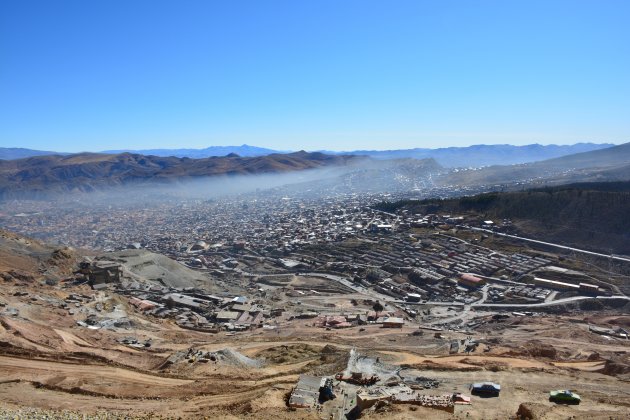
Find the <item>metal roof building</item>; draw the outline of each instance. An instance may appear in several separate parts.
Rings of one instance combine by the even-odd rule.
[[[307,375],[300,375],[298,382],[289,399],[289,406],[295,408],[307,408],[312,407],[319,402],[320,393],[320,389],[323,385],[325,381],[325,378]]]

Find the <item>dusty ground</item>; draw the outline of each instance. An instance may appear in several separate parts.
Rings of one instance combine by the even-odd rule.
[[[494,336],[483,337],[490,342],[482,351],[469,354],[448,355],[445,344],[459,335],[450,331],[441,340],[430,334],[411,336],[412,328],[396,331],[369,326],[361,333],[357,328],[340,331],[327,331],[315,328],[302,321],[287,326],[280,332],[261,330],[229,336],[224,333],[209,335],[180,329],[168,322],[158,324],[135,313],[139,327],[133,334],[154,339],[154,345],[148,350],[137,350],[117,343],[117,338],[130,334],[125,330],[91,330],[78,326],[52,308],[24,309],[28,304],[3,292],[2,298],[14,301],[10,305],[24,308],[19,317],[0,317],[0,337],[3,353],[0,357],[0,404],[6,408],[31,407],[35,409],[95,413],[103,410],[119,414],[192,418],[224,416],[255,418],[318,418],[315,412],[288,410],[286,400],[300,373],[334,374],[344,367],[348,351],[353,347],[392,364],[405,367],[406,374],[430,377],[440,381],[440,387],[430,393],[468,392],[469,383],[482,380],[499,381],[505,389],[499,399],[474,398],[472,406],[457,409],[454,415],[425,409],[394,406],[366,412],[364,418],[462,418],[507,418],[514,415],[522,402],[542,403],[545,418],[578,417],[627,418],[630,408],[630,383],[600,372],[606,364],[603,355],[627,356],[630,349],[628,343],[585,335],[582,324],[550,317],[515,325]],[[235,363],[176,363],[167,369],[159,368],[171,354],[190,347],[213,351],[229,348],[249,358],[266,360],[262,368]],[[580,406],[557,407],[546,401],[548,390],[559,388],[573,388],[585,398]],[[555,350],[555,357],[532,357],[528,346],[514,346],[524,340],[535,344],[543,342]],[[557,323],[563,321],[565,330],[558,330]],[[317,371],[320,366],[328,367],[328,371]],[[598,355],[594,361],[591,355],[596,351]],[[614,316],[608,322],[618,321]]]
[[[395,366],[406,377],[427,377],[440,381],[439,387],[425,392],[437,394],[468,391],[471,382],[491,380],[503,384],[500,398],[473,398],[473,405],[458,407],[454,414],[416,407],[386,405],[363,413],[363,419],[450,418],[502,419],[514,417],[522,403],[540,418],[630,418],[630,342],[590,333],[588,325],[628,327],[630,317],[624,314],[542,315],[487,322],[477,330],[473,338],[481,343],[474,353],[449,355],[449,343],[467,337],[459,332],[419,330],[418,325],[407,325],[401,330],[382,329],[377,325],[330,331],[313,326],[313,320],[279,319],[276,330],[258,330],[234,334],[210,334],[180,329],[171,321],[145,317],[127,305],[125,299],[110,292],[94,292],[88,286],[46,285],[43,280],[54,250],[39,244],[26,244],[17,238],[5,238],[17,251],[0,261],[5,267],[23,266],[25,276],[0,279],[0,418],[79,418],[86,413],[99,418],[133,417],[162,418],[252,418],[269,419],[320,418],[320,414],[306,410],[291,411],[285,403],[300,374],[334,375],[345,368],[351,348]],[[92,330],[76,323],[84,317],[82,306],[102,304],[102,314],[112,318],[127,317],[133,325]],[[547,401],[549,389],[574,389],[584,398],[580,406],[557,406]],[[182,358],[167,364],[172,355],[187,353],[190,348],[225,355],[213,362]],[[138,349],[121,344],[121,339],[130,335],[152,342],[150,347]],[[356,296],[350,294],[331,297],[326,301],[345,308]],[[63,307],[63,300],[73,293],[87,296],[86,303]],[[73,256],[57,255],[57,273],[63,273]],[[303,303],[317,305],[315,297]],[[34,251],[24,257],[23,247]]]

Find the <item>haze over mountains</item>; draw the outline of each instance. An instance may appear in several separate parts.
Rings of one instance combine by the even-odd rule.
[[[497,184],[537,178],[543,178],[550,182],[561,183],[592,181],[620,181],[630,179],[630,142],[608,148],[569,155],[548,160],[518,165],[498,165],[471,171],[455,172],[449,175],[448,183],[461,185],[486,184]]]
[[[309,153],[301,151],[289,154],[274,154],[257,157],[243,157],[233,154],[223,157],[214,157],[199,159],[149,156],[125,153],[115,155],[86,153],[65,156],[59,155],[42,156],[16,160],[0,161],[0,197],[13,197],[28,194],[44,194],[69,191],[90,191],[106,187],[145,182],[159,182],[225,175],[268,174],[319,168],[330,166],[342,166],[363,161],[366,157],[341,155],[327,155],[320,153]]]
[[[433,149],[421,148],[377,151],[379,150],[359,150],[344,152],[335,152],[325,151],[325,153],[338,153],[369,156],[378,159],[388,159],[411,158],[420,159],[433,158],[442,166],[451,168],[460,167],[475,167],[493,165],[511,165],[545,160],[572,154],[607,148],[614,144],[577,143],[572,145],[546,145],[534,144],[519,146],[505,144],[493,145],[474,145],[466,147],[450,147]]]
[[[343,152],[327,151],[320,151],[327,154],[342,154],[367,156],[377,159],[401,159],[405,158],[424,159],[433,158],[441,165],[445,167],[476,167],[492,165],[508,165],[532,162],[559,157],[571,154],[612,147],[613,144],[578,143],[571,145],[547,145],[533,144],[521,146],[504,145],[476,145],[465,147],[450,147],[433,149],[421,148],[390,150],[359,150]],[[288,153],[290,152],[252,146],[244,144],[240,146],[213,146],[202,149],[183,148],[179,149],[108,150],[101,152],[109,154],[130,153],[166,157],[187,157],[196,159],[217,156],[224,156],[233,153],[243,157],[253,157],[279,153]],[[54,154],[69,154],[55,152],[13,148],[0,148],[0,158],[6,160]]]
[[[450,169],[440,165],[435,159],[375,159],[365,156],[299,152],[252,157],[242,157],[233,153],[223,157],[212,157],[197,159],[134,154],[129,153],[113,154],[84,153],[69,155],[47,155],[15,160],[0,160],[0,198],[8,198],[74,191],[85,192],[115,186],[201,179],[205,177],[283,173],[321,168],[342,168],[347,175],[334,181],[328,179],[326,188],[332,188],[331,182],[352,185],[352,189],[389,192],[393,189],[404,188],[421,191],[432,186],[467,186],[488,188],[493,185],[505,184],[534,186],[543,183],[562,183],[591,181],[630,180],[630,143],[526,164],[493,166],[464,170]],[[272,186],[263,183],[259,187],[268,188]]]
[[[218,156],[224,156],[233,153],[243,157],[250,157],[263,156],[271,154],[284,153],[290,153],[290,151],[282,151],[259,147],[244,144],[240,146],[212,146],[201,149],[188,148],[174,149],[151,149],[133,150],[129,149],[121,150],[111,150],[103,151],[102,153],[118,154],[119,153],[131,153],[167,157],[185,157],[198,159],[202,158]]]
[[[66,155],[70,153],[36,150],[24,148],[6,148],[0,147],[0,160],[9,160],[20,159],[37,156],[54,155],[52,154],[61,155]]]

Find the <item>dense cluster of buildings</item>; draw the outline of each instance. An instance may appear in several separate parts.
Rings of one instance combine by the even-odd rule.
[[[165,200],[145,203],[131,202],[94,201],[88,206],[78,201],[72,209],[52,202],[33,204],[30,212],[26,211],[27,202],[17,203],[20,213],[2,220],[8,228],[49,241],[102,250],[140,248],[166,255],[194,269],[207,272],[212,276],[251,276],[267,272],[282,273],[316,272],[337,273],[351,279],[355,285],[401,301],[452,301],[471,303],[481,296],[476,292],[491,278],[520,283],[524,277],[553,264],[549,257],[520,253],[502,252],[483,246],[483,233],[470,243],[446,234],[465,225],[483,226],[491,230],[509,229],[510,221],[481,220],[458,215],[416,214],[408,210],[399,210],[395,214],[377,210],[374,205],[384,200],[395,200],[396,196],[380,193],[345,193],[315,194],[311,191],[278,189],[208,200]],[[157,315],[170,314],[167,303],[187,308],[188,314],[177,314],[179,323],[187,326],[205,324],[194,312],[219,304],[215,300],[190,296],[181,292],[164,292],[160,295],[138,291],[138,300],[157,303],[153,309]],[[222,307],[210,317],[210,324],[227,322],[235,328],[260,323],[262,311],[259,307],[241,311]],[[598,286],[586,285],[563,286],[562,282],[537,280],[535,290],[521,288],[509,291],[514,295],[541,300],[546,299],[552,289],[566,288],[595,293]],[[99,273],[93,272],[94,283],[104,283],[103,276],[116,275],[102,266]]]

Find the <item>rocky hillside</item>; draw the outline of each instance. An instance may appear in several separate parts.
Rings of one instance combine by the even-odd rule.
[[[69,248],[57,248],[43,244],[39,241],[28,238],[0,229],[0,279],[9,282],[14,280],[28,282],[39,280],[46,280],[54,282],[71,274],[77,259],[75,252]]]
[[[485,219],[512,219],[523,235],[536,237],[541,239],[589,249],[596,249],[606,253],[612,252],[626,254],[630,253],[630,182],[615,182],[611,183],[585,183],[515,192],[497,192],[444,200],[402,201],[394,203],[383,203],[377,207],[387,211],[394,211],[400,208],[408,208],[414,212],[426,213],[474,214]]]

